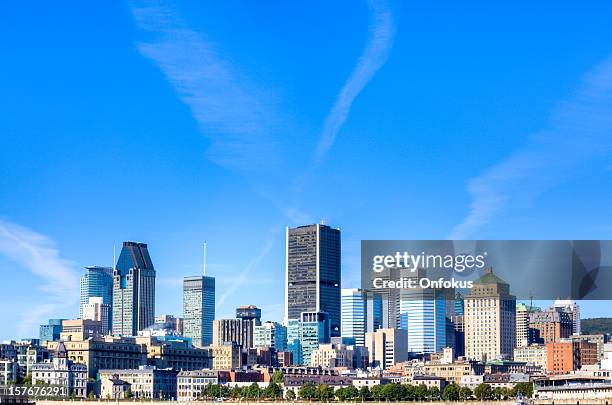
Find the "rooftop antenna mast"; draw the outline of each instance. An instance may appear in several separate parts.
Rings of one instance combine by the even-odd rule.
[[[116,267],[116,244],[113,244],[113,259],[112,268],[115,269]]]
[[[205,277],[206,273],[206,259],[207,247],[207,243],[208,242],[204,241],[203,250],[203,274]]]

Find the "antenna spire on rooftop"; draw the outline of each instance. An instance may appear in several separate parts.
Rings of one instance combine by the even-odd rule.
[[[208,242],[204,241],[203,250],[203,275],[206,275],[206,259],[207,247],[207,243]]]

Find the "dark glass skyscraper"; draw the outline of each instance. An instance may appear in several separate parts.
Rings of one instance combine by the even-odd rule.
[[[328,313],[331,330],[331,336],[340,336],[341,310],[341,262],[340,253],[341,243],[340,230],[321,224],[315,224],[286,229],[286,283],[285,316],[287,320],[294,319],[301,319],[302,312],[324,312]]]
[[[113,293],[112,326],[113,334],[128,336],[135,336],[139,330],[143,330],[154,324],[155,296],[155,278],[156,274],[148,252],[147,243],[129,242],[124,243],[113,273]]]

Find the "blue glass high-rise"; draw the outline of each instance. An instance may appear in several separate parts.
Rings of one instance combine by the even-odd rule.
[[[88,266],[84,268],[86,270],[80,281],[80,297],[79,318],[82,318],[83,314],[83,305],[88,304],[89,298],[98,297],[102,298],[103,303],[109,305],[112,309],[113,283],[113,271],[112,267],[92,266]],[[112,330],[112,317],[109,317],[108,330]]]

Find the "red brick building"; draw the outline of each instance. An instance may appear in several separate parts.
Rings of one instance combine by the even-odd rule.
[[[549,343],[546,345],[547,351],[547,371],[552,374],[559,374],[568,373],[572,371],[580,369],[584,365],[588,365],[597,364],[598,359],[597,350],[597,344],[583,341],[562,340],[562,341]]]

